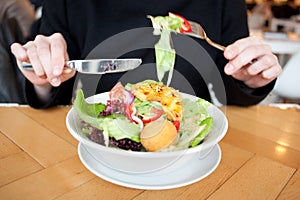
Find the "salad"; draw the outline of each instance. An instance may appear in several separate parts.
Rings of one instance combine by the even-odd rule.
[[[107,102],[91,103],[86,102],[82,89],[78,89],[74,102],[73,107],[81,122],[81,130],[89,139],[95,142],[108,147],[115,147],[126,150],[139,151],[172,151],[190,148],[200,145],[209,133],[213,124],[213,120],[207,111],[210,103],[200,98],[195,101],[185,98],[175,89],[167,86],[162,83],[151,80],[144,81],[133,84],[126,84],[124,87],[119,81],[109,92],[109,98]]]
[[[120,82],[115,85],[109,93],[109,99],[105,102],[95,103],[91,104],[87,103],[82,90],[78,90],[73,106],[74,109],[81,121],[82,132],[91,140],[102,145],[109,147],[117,147],[124,150],[141,151],[172,151],[190,148],[200,145],[201,143],[209,133],[213,123],[213,119],[206,110],[211,104],[199,97],[195,102],[187,98],[182,98],[181,94],[173,88],[168,86],[171,82],[176,53],[174,48],[172,47],[171,32],[182,33],[187,32],[191,32],[191,27],[188,21],[180,15],[169,13],[169,16],[148,16],[151,19],[155,35],[160,35],[160,39],[155,46],[155,51],[158,82],[150,80],[123,86]],[[161,82],[166,72],[169,72],[166,86]]]
[[[155,45],[156,69],[157,69],[158,81],[162,81],[166,72],[168,72],[167,85],[171,84],[170,83],[172,78],[176,55],[175,49],[173,47],[172,43],[171,32],[177,33],[181,34],[187,32],[191,32],[192,30],[191,26],[187,19],[180,15],[169,12],[168,16],[148,16],[152,23],[154,30],[153,35],[160,35],[160,39]]]

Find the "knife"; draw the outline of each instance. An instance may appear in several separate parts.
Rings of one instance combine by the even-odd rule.
[[[99,74],[114,73],[123,72],[135,69],[136,68],[142,63],[142,60],[138,58],[132,58],[128,59],[101,59],[79,60],[71,60],[66,62],[66,67],[69,68],[73,69],[81,73],[90,74]],[[27,62],[22,62],[21,65],[23,69],[28,70],[33,70],[33,68],[31,64]]]

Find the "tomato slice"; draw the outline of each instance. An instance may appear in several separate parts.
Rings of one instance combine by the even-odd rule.
[[[142,121],[144,124],[147,123],[154,121],[160,118],[164,112],[163,111],[163,110],[152,107],[151,110],[151,116],[153,117],[147,118],[143,118]]]
[[[188,32],[192,32],[192,29],[190,24],[188,20],[182,16],[180,15],[169,12],[169,16],[171,17],[175,17],[180,18],[183,23],[183,24],[180,29],[180,33]]]

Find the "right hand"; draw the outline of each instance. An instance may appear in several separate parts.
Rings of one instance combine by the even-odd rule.
[[[23,45],[17,43],[11,44],[11,50],[17,60],[20,69],[26,78],[36,86],[47,86],[51,85],[55,87],[59,86],[63,82],[69,79],[75,75],[75,72],[76,71],[64,68],[65,64],[69,59],[67,52],[67,46],[65,41],[63,37],[60,33],[55,33],[52,35],[47,37],[42,35],[37,35],[34,41],[30,41]],[[34,71],[26,70],[22,69],[20,62],[28,62],[32,64]]]

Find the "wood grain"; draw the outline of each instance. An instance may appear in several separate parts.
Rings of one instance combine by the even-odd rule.
[[[43,167],[36,162],[27,154],[23,152],[18,153],[8,156],[0,159],[0,186],[7,184],[19,179],[43,169]]]
[[[11,183],[0,188],[0,195],[2,199],[18,199],[22,200],[29,199],[27,200],[38,199],[52,199],[61,195],[89,181],[94,177],[80,162],[77,156],[75,156],[56,165],[54,165],[38,172],[17,180],[17,181]]]
[[[44,110],[39,110],[28,107],[26,107],[19,109],[22,112],[29,117],[36,121],[40,124],[45,127],[58,136],[64,139],[71,144],[76,147],[77,147],[78,141],[68,132],[65,121],[66,119],[67,114],[71,107],[67,107],[61,106],[62,107],[58,107]],[[61,123],[56,123],[59,121]]]
[[[209,196],[222,185],[242,166],[253,156],[253,153],[245,151],[234,146],[226,144],[221,142],[220,144],[222,152],[222,159],[220,164],[218,168],[210,175],[204,179],[194,184],[185,187],[172,190],[160,191],[147,191],[141,194],[137,199],[158,199],[162,195],[165,199],[169,199],[171,200],[176,199],[180,199],[184,200],[189,199],[204,199]],[[198,190],[200,192],[194,192]]]
[[[7,137],[23,149],[43,166],[46,167],[54,164],[64,160],[73,156],[77,154],[76,148],[66,141],[59,137],[41,124],[33,120],[29,117],[25,115],[18,110],[13,108],[0,108],[0,123],[1,131],[4,132]],[[5,109],[6,111],[5,117],[1,118],[1,114]],[[12,120],[4,120],[6,119],[14,119]],[[16,121],[17,123],[18,126],[16,126]]]
[[[246,133],[251,134],[257,137],[266,139],[283,146],[291,148],[300,151],[300,116],[300,112],[296,111],[291,115],[286,116],[284,110],[277,108],[269,107],[265,107],[265,110],[258,107],[252,107],[248,109],[244,108],[239,108],[233,107],[227,115],[229,123],[229,127],[233,127],[230,125],[234,125],[234,129],[238,131],[242,131]],[[234,122],[239,121],[239,124]],[[286,135],[287,132],[290,135]]]
[[[295,171],[295,169],[287,167],[283,165],[270,160],[259,156],[256,156],[251,159],[243,166],[239,170],[236,174],[232,177],[210,196],[209,200],[216,199],[230,199],[234,197],[237,199],[257,199],[258,197],[261,199],[275,199],[288,182]]]
[[[143,190],[124,187],[106,181],[96,176],[86,169],[79,159],[77,153],[78,142],[71,136],[66,127],[65,120],[70,107],[57,107],[45,110],[38,110],[28,107],[0,107],[0,199],[26,199],[53,199],[57,200],[76,199],[109,199],[133,199],[137,200],[168,199],[273,199],[300,199],[300,110],[292,108],[286,109],[281,109],[277,107],[261,106],[243,107],[227,106],[221,108],[228,118],[229,126],[228,132],[219,144],[222,151],[222,158],[220,164],[214,172],[202,180],[190,185],[173,189],[163,190]]]
[[[287,185],[281,193],[278,198],[278,200],[283,200],[290,199],[288,200],[296,199],[294,200],[299,199],[300,195],[300,173],[299,169],[298,169],[293,176]]]

